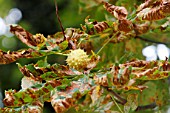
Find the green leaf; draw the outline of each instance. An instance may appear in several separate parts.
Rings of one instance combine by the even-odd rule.
[[[135,111],[138,106],[138,95],[136,94],[129,94],[127,98],[127,102],[124,106],[124,112],[127,113],[132,113],[130,112]]]
[[[41,78],[44,80],[51,80],[57,77],[57,76],[58,75],[53,72],[47,72],[43,74],[42,73]]]
[[[47,57],[45,57],[44,60],[40,60],[36,63],[36,67],[46,67],[50,65],[47,63]]]
[[[67,41],[63,41],[63,42],[59,44],[59,49],[61,50],[65,50],[68,46],[68,41],[66,40]]]
[[[112,87],[113,85],[113,81],[112,83],[113,79],[113,75],[109,73],[107,74],[108,86],[108,87]]]
[[[65,85],[61,85],[57,87],[57,89],[58,91],[66,89],[66,87],[69,85],[63,84]]]
[[[29,71],[34,72],[35,72],[36,69],[35,68],[33,64],[29,64],[27,65],[26,66],[26,67]]]
[[[28,101],[28,103],[32,101],[33,101],[33,97],[32,99],[28,94],[22,96],[26,98],[23,98],[23,100],[27,103]]]

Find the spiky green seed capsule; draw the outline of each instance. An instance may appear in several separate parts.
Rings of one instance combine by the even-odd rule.
[[[89,59],[87,54],[85,54],[87,53],[83,51],[85,50],[79,49],[75,50],[72,50],[70,54],[68,54],[68,56],[66,60],[66,61],[69,66],[70,67],[75,69],[78,70],[84,69],[87,65],[90,59]]]

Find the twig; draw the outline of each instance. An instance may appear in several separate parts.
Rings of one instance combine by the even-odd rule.
[[[59,22],[60,27],[62,30],[64,38],[65,41],[66,39],[64,29],[61,22],[58,12],[58,6],[56,0],[54,0],[55,4],[56,12],[57,18]]]
[[[120,101],[115,100],[113,101],[117,101],[116,102],[121,104],[124,105],[127,103],[127,100],[123,98],[115,92],[107,87],[108,88],[105,87],[109,93],[113,94],[116,98],[117,99]],[[152,109],[156,107],[157,106],[155,102],[153,103],[152,103],[148,105],[138,106],[136,110],[134,111],[139,111],[148,109]],[[113,98],[113,97],[112,96],[112,98]]]
[[[135,111],[139,111],[148,109],[152,109],[156,107],[157,106],[155,102],[148,105],[140,106],[139,105]]]
[[[123,112],[115,100],[113,96],[114,95],[111,95],[112,99],[121,113],[123,113]]]
[[[120,99],[119,103],[123,105],[127,102],[127,100],[123,98],[115,92],[112,90],[108,88],[107,87],[107,91],[114,95],[119,101]]]
[[[148,42],[159,44],[161,44],[170,45],[170,43],[163,42],[152,40],[148,39],[138,36],[135,37],[135,38]]]
[[[108,40],[100,49],[97,53],[98,55],[106,45],[116,36],[119,32],[117,32],[109,39]]]
[[[75,50],[77,48],[75,44],[74,44],[72,40],[69,40],[69,44],[70,44],[72,49]]]

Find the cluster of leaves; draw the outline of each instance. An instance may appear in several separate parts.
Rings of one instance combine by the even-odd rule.
[[[81,25],[82,29],[68,28],[62,32],[58,32],[54,35],[50,35],[46,38],[41,34],[33,35],[21,27],[19,26],[11,26],[10,31],[14,34],[24,43],[30,48],[28,49],[24,49],[12,52],[8,51],[9,52],[0,51],[0,64],[6,64],[14,62],[21,58],[36,58],[45,56],[44,60],[40,60],[35,64],[30,64],[23,66],[18,63],[19,70],[21,71],[24,76],[21,82],[21,90],[18,91],[14,90],[9,90],[5,92],[4,103],[6,107],[0,109],[0,112],[7,113],[21,113],[25,112],[34,113],[42,113],[44,102],[50,102],[57,113],[65,112],[69,110],[76,112],[76,111],[83,112],[104,112],[111,113],[112,111],[117,112],[126,113],[150,108],[161,107],[168,104],[168,86],[166,80],[170,74],[169,68],[170,64],[167,60],[163,61],[155,61],[133,60],[122,63],[121,62],[104,64],[106,59],[102,54],[111,55],[102,52],[102,49],[110,43],[113,44],[123,42],[139,36],[152,30],[169,31],[169,21],[162,25],[153,29],[151,20],[152,21],[163,19],[167,17],[170,13],[169,1],[157,0],[148,0],[139,6],[135,13],[131,17],[127,16],[129,12],[125,7],[113,5],[105,1],[94,0],[95,5],[94,6],[102,4],[107,11],[113,15],[114,21],[108,20],[99,22],[88,17],[85,20],[85,25]],[[74,69],[75,66],[57,64],[57,63],[52,65],[47,62],[48,55],[55,54],[66,56],[70,55],[70,51],[75,51],[79,49],[85,50],[89,57],[89,58],[80,57],[80,60],[76,60],[77,61],[85,62],[82,60],[88,60],[85,65],[81,63],[81,70],[78,66]],[[102,46],[101,48],[93,46],[98,40],[102,41]],[[71,54],[73,61],[78,58],[77,54]],[[86,5],[87,2],[81,0],[81,4]],[[80,65],[80,62],[73,64]],[[95,53],[96,49],[99,52]],[[69,59],[70,63],[71,59]]]

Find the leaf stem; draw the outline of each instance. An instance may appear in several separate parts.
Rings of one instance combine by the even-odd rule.
[[[117,32],[109,39],[108,40],[100,49],[97,53],[97,55],[101,52],[104,47],[116,36],[119,32]]]
[[[55,54],[64,56],[68,56],[68,54],[59,53],[55,53]]]
[[[114,97],[110,92],[110,96],[111,94],[112,99],[121,113],[123,113],[123,112],[118,104],[114,98]]]

